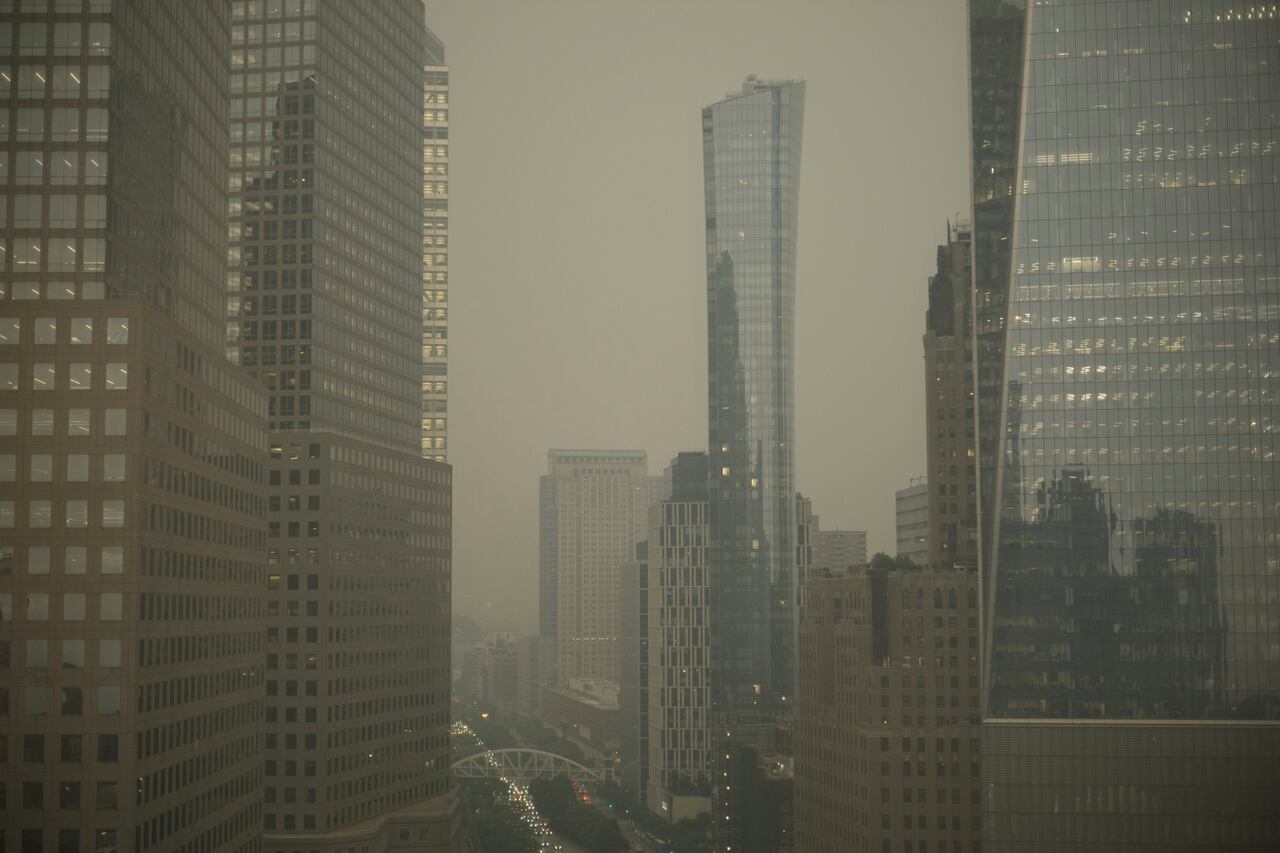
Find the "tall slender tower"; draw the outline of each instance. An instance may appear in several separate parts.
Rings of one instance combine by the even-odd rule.
[[[1280,555],[1280,486],[1275,473],[1280,255],[1277,115],[1280,111],[1280,12],[1272,5],[1068,0],[1052,4],[974,0],[970,3],[980,519],[984,619],[983,850],[1169,849],[1262,850],[1280,841],[1280,762],[1280,600],[1275,591]]]
[[[266,401],[257,384],[224,360],[222,349],[222,264],[226,249],[227,69],[231,20],[228,3],[169,4],[135,0],[4,3],[0,16],[0,447],[0,785],[0,846],[9,851],[260,851],[261,844]]]
[[[795,547],[795,487],[793,473],[793,351],[797,216],[805,83],[796,81],[768,82],[750,76],[741,90],[702,110],[707,270],[710,486],[709,490],[712,692],[718,732],[736,743],[760,748],[775,718],[787,715],[794,692],[794,662],[797,625]],[[717,831],[730,840],[742,822],[729,800],[731,784],[719,787]],[[721,847],[743,848],[727,840]]]
[[[267,848],[278,851],[344,850],[355,844],[383,850],[391,834],[418,850],[446,850],[449,844],[448,761],[451,470],[444,463],[422,459],[424,69],[430,58],[421,0],[350,3],[328,0],[269,3],[234,1],[231,34],[230,305],[229,350],[269,391],[270,454],[267,555],[270,567],[263,594],[267,610],[264,828]]]

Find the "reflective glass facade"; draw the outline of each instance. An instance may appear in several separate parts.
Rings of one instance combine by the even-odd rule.
[[[975,300],[981,545],[984,607],[984,812],[984,850],[1167,848],[1140,823],[1143,812],[1164,814],[1192,849],[1257,849],[1276,825],[1257,823],[1269,809],[1257,798],[1204,801],[1192,810],[1179,792],[1204,777],[1207,760],[1254,753],[1227,720],[1271,721],[1248,730],[1272,751],[1280,734],[1280,540],[1276,472],[1276,365],[1280,358],[1280,169],[1280,8],[1216,2],[1105,2],[1090,0],[1030,4],[971,0]],[[1133,754],[1120,776],[1098,757],[1119,751]],[[1072,816],[1072,833],[1060,833],[1047,813]],[[1250,790],[1275,790],[1275,764],[1269,779],[1255,779]]]
[[[992,517],[994,546],[987,565],[990,670],[989,715],[1030,717],[1280,717],[1280,545],[1277,522],[1275,365],[1280,355],[1280,285],[1277,164],[1280,138],[1280,11],[1230,12],[1226,4],[1064,2],[1027,10],[1025,51],[1024,90],[1013,192],[1001,386],[987,386],[983,406],[998,412],[994,489],[985,506]]]
[[[797,213],[805,87],[804,82],[766,82],[749,77],[740,92],[703,109],[709,371],[710,522],[713,700],[722,710],[759,708],[784,701],[793,694],[795,633],[795,489],[793,479],[793,348]]]

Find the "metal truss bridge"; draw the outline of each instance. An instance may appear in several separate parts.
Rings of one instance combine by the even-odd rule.
[[[615,779],[615,767],[602,764],[593,767],[587,767],[564,756],[534,749],[509,748],[483,751],[457,761],[452,767],[453,776],[460,779],[475,778],[504,778],[526,784],[536,779],[564,776],[576,779],[602,781]]]

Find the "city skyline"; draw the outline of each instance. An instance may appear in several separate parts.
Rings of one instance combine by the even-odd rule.
[[[705,396],[705,282],[699,110],[751,75],[808,80],[808,111],[801,207],[796,314],[796,481],[830,528],[868,530],[868,550],[894,553],[894,491],[925,470],[924,405],[917,381],[903,382],[883,366],[918,362],[923,289],[946,218],[964,214],[968,197],[962,3],[934,2],[904,17],[887,4],[814,3],[791,9],[761,2],[633,5],[558,2],[542,7],[430,0],[431,26],[448,42],[451,73],[451,276],[468,283],[450,295],[450,334],[467,342],[451,359],[450,423],[473,426],[450,435],[449,460],[468,473],[456,486],[456,606],[493,625],[532,631],[535,614],[491,592],[516,589],[520,601],[536,595],[536,489],[503,490],[507,481],[534,483],[549,447],[635,447],[647,449],[651,462],[706,448],[706,414],[687,403]],[[890,88],[853,86],[903,64],[911,52],[922,65]],[[864,130],[874,114],[896,127],[891,143]],[[493,426],[520,411],[520,428],[498,439]],[[647,247],[662,246],[661,263],[618,263],[610,258],[653,258]],[[864,490],[848,490],[839,470],[858,470]],[[489,234],[511,241],[505,253],[487,251]],[[653,64],[643,45],[663,43],[664,61]],[[733,40],[712,37],[722,20],[732,20]],[[570,164],[590,180],[568,180],[556,164]],[[858,388],[871,388],[872,410],[859,398]],[[497,525],[507,532],[498,539],[483,534]],[[625,318],[604,319],[625,305]]]

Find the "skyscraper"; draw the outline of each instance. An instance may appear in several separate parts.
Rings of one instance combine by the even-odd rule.
[[[445,62],[445,49],[438,37],[428,29],[426,35],[426,57],[423,70],[423,214],[422,250],[423,268],[421,452],[424,458],[447,461],[448,317],[448,252],[449,70]]]
[[[795,532],[793,340],[798,199],[805,84],[798,81],[768,82],[749,76],[740,91],[702,109],[707,274],[710,486],[709,490],[712,692],[718,731],[745,747],[772,731],[772,719],[785,714],[794,695],[796,608]],[[727,775],[717,788],[719,846],[743,849],[732,840],[744,824]]]
[[[234,0],[232,7],[229,304],[228,349],[268,389],[270,440],[266,601],[265,847],[276,852],[345,849],[358,842],[375,850],[408,840],[415,850],[447,849],[449,841],[448,756],[451,471],[446,464],[422,459],[424,128],[424,66],[429,58],[422,3],[411,0],[356,5],[328,0],[264,3]]]
[[[548,473],[541,478],[541,565],[542,602],[553,607],[558,685],[567,684],[569,679],[598,680],[616,686],[619,682],[619,568],[633,557],[635,543],[643,541],[651,487],[644,450],[551,450],[548,454]],[[546,626],[552,622],[544,608],[539,620]]]
[[[160,4],[138,0],[66,0],[56,3],[6,3],[0,16],[0,265],[0,615],[0,754],[3,764],[0,845],[11,851],[260,851],[262,778],[265,396],[222,356],[222,262],[226,249],[227,74],[230,22],[227,4]]]
[[[1275,142],[1280,93],[1280,12],[1273,8],[1163,2],[1064,2],[1051,5],[973,0],[970,5],[980,520],[984,608],[984,850],[1165,849],[1176,843],[1216,850],[1267,849],[1280,838],[1274,806],[1280,791],[1280,601],[1273,591],[1280,550],[1274,465],[1276,324],[1280,309]]]
[[[971,242],[968,224],[948,225],[947,243],[937,248],[937,271],[928,281],[928,306],[924,339],[928,504],[927,565],[942,570],[960,564],[973,568],[977,562],[975,438],[971,322]]]

